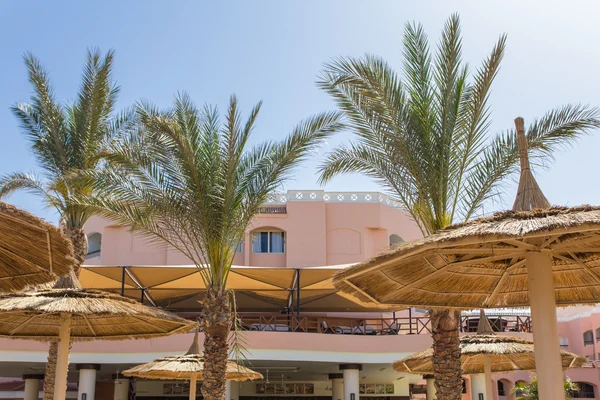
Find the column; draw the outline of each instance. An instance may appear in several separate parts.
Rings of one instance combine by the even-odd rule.
[[[485,397],[486,389],[486,382],[484,374],[473,374],[470,379],[471,385],[471,400],[478,400],[480,394]],[[484,398],[484,400],[489,400],[487,399]],[[494,399],[489,399],[490,400]]]
[[[225,400],[239,400],[239,394],[240,382],[233,381],[227,380],[226,383],[226,387]]]
[[[44,374],[30,374],[28,375],[23,375],[22,379],[25,381],[24,395],[23,400],[39,400],[40,383],[44,378]]]
[[[344,400],[344,392],[343,373],[333,373],[329,374],[329,378],[332,382],[332,400]]]
[[[362,369],[362,364],[340,364],[339,368],[343,374],[343,378],[344,400],[359,400],[359,388],[360,378],[359,373]]]
[[[113,400],[128,400],[129,396],[129,379],[123,377],[117,374],[113,375],[114,383],[114,393]]]
[[[424,375],[422,378],[426,380],[426,389],[427,391],[426,396],[426,400],[435,400],[436,398],[436,392],[434,376],[432,375]]]
[[[531,317],[535,347],[536,372],[539,385],[539,399],[565,400],[565,395],[563,383],[564,379],[561,360],[557,324],[556,304],[552,271],[552,257],[550,253],[543,251],[537,252],[529,251],[525,256],[527,267],[529,295],[530,299]]]
[[[79,372],[78,394],[77,399],[80,400],[95,400],[96,377],[96,372],[101,369],[99,364],[77,364],[76,368]]]

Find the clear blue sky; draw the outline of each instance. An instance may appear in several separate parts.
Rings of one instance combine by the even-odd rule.
[[[327,0],[295,1],[62,1],[3,2],[0,11],[1,62],[0,87],[0,173],[35,169],[35,164],[9,110],[12,103],[29,99],[30,91],[21,55],[29,50],[42,60],[49,72],[59,99],[67,101],[74,99],[87,46],[116,50],[115,77],[122,89],[119,106],[130,105],[140,98],[167,107],[176,91],[185,89],[198,104],[211,103],[224,107],[230,94],[237,94],[245,110],[260,99],[264,101],[255,140],[283,137],[301,119],[311,114],[333,108],[332,101],[315,87],[314,81],[323,63],[336,56],[370,53],[382,56],[399,70],[401,32],[406,21],[422,21],[431,38],[436,40],[446,18],[453,12],[460,12],[463,24],[465,58],[474,68],[486,56],[501,33],[508,33],[508,50],[492,93],[493,132],[511,127],[514,117],[521,115],[528,121],[554,107],[570,102],[600,105],[600,26],[598,19],[600,3],[589,1],[512,1],[492,2],[428,1],[424,2]],[[600,190],[596,177],[600,132],[596,132],[558,156],[550,170],[538,172],[540,184],[553,204],[575,205],[585,203],[600,204]],[[296,170],[296,178],[286,186],[292,189],[317,189],[315,169],[319,157]],[[379,190],[368,178],[348,176],[337,178],[325,190]],[[27,194],[11,196],[8,201],[55,221],[52,212],[42,209],[38,200]],[[350,139],[350,135],[342,133],[329,141],[329,147]],[[515,187],[507,185],[506,203],[511,203]]]

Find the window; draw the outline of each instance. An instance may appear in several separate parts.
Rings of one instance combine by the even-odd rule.
[[[568,349],[569,345],[569,342],[568,337],[566,337],[560,336],[559,339],[560,348],[563,349]]]
[[[505,391],[504,384],[501,380],[497,381],[498,396],[506,396]]]
[[[465,394],[467,393],[466,379],[462,379],[462,389],[463,387],[462,393]]]
[[[595,333],[596,335],[596,341],[599,342],[600,342],[600,328],[596,329]]]
[[[389,236],[389,243],[390,247],[398,246],[399,245],[403,243],[404,243],[404,241],[400,236],[396,234],[393,234]]]
[[[285,232],[277,231],[262,231],[260,232],[254,232],[252,235],[252,249],[254,253],[285,253]]]
[[[587,383],[579,382],[575,382],[577,385],[579,389],[578,391],[574,393],[573,397],[576,398],[594,398],[594,387],[591,385]]]
[[[515,395],[517,398],[521,396],[523,392],[519,390],[516,390],[515,393]],[[520,386],[518,385],[526,384],[526,382],[522,381],[517,381],[515,384],[515,386]]]
[[[594,344],[593,343],[593,334],[592,330],[590,330],[585,332],[584,331],[583,337],[584,341],[584,345]]]
[[[595,355],[591,355],[587,356],[588,361],[594,361],[596,360]]]
[[[100,255],[101,247],[102,235],[96,232],[91,234],[87,236],[88,242],[88,252],[86,258],[86,259],[89,258],[96,257]]]

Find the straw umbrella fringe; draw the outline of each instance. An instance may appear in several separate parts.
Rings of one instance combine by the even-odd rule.
[[[201,354],[198,338],[198,330],[197,330],[190,348],[186,354],[178,356],[170,356],[157,359],[152,362],[136,366],[123,372],[123,375],[147,379],[170,380],[190,380],[190,387],[189,400],[196,399],[197,385],[197,380],[203,380],[203,374],[205,361]],[[228,380],[239,381],[253,380],[262,378],[261,374],[229,360],[226,367],[226,374],[225,378]]]
[[[59,276],[67,274],[76,264],[71,243],[57,227],[31,214],[6,203],[0,201],[0,232],[2,236],[0,242],[0,292],[14,292],[30,286],[42,284],[54,281]]]
[[[117,340],[136,338],[149,338],[187,332],[192,328],[193,323],[164,311],[142,305],[130,299],[115,295],[94,290],[70,289],[51,289],[0,296],[0,313],[3,322],[0,326],[0,337],[40,340],[47,341],[58,337],[58,347],[54,388],[54,399],[65,400],[70,340],[78,341],[100,339]]]
[[[535,371],[536,367],[534,355],[534,342],[523,338],[494,335],[475,335],[461,337],[461,362],[464,375],[484,373],[483,362],[484,354],[490,354],[492,362],[491,372]],[[433,370],[431,361],[433,354],[433,349],[429,348],[403,359],[394,362],[393,366],[396,371],[401,372],[419,374],[431,374]],[[563,369],[583,367],[589,361],[585,357],[563,350],[561,354],[561,364]]]

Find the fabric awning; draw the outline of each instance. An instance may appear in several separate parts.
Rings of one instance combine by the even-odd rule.
[[[228,279],[228,288],[235,291],[237,309],[241,312],[275,312],[297,307],[298,288],[300,293],[300,309],[304,312],[322,311],[337,312],[383,311],[380,307],[367,303],[358,303],[343,296],[334,287],[331,279],[334,274],[350,265],[333,266],[300,268],[280,268],[233,266]],[[94,266],[83,266],[80,277],[80,281],[83,287],[116,292],[141,301],[145,301],[172,311],[199,311],[199,301],[203,298],[205,286],[197,267],[193,265],[173,266]]]

